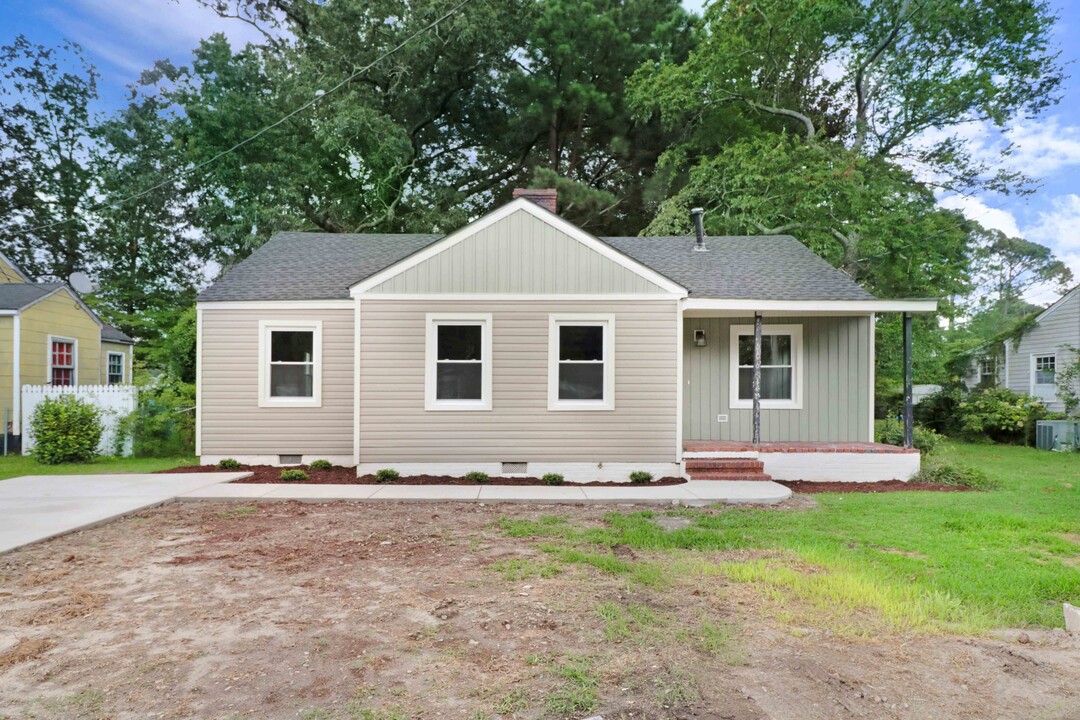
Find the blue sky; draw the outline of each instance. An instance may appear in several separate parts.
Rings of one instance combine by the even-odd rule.
[[[977,152],[991,159],[1005,144],[1014,144],[1006,165],[1042,179],[1035,194],[1021,198],[990,195],[940,198],[943,205],[959,210],[986,225],[1048,245],[1067,261],[1080,282],[1080,67],[1076,62],[1080,53],[1080,3],[1063,0],[1050,0],[1061,17],[1054,34],[1072,76],[1065,84],[1062,101],[1036,121],[1020,120],[1003,133],[977,124],[961,128],[961,134],[971,139]],[[54,45],[66,37],[79,42],[101,74],[101,111],[119,107],[125,100],[125,87],[156,59],[169,58],[178,64],[185,63],[198,40],[214,32],[225,32],[235,44],[256,39],[257,32],[243,23],[221,19],[192,0],[4,0],[0,5],[0,43],[7,43],[20,32],[36,43]],[[1057,296],[1046,288],[1036,288],[1028,298],[1042,305],[1051,302]],[[700,10],[701,0],[685,0],[686,5]]]

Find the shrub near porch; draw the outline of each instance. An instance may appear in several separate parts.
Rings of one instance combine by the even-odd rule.
[[[545,523],[505,522],[507,534],[540,538],[544,548],[562,562],[583,562],[629,578],[650,578],[651,584],[682,573],[719,573],[757,588],[779,616],[796,625],[822,625],[844,633],[860,634],[882,630],[906,632],[979,632],[1002,627],[1061,627],[1063,601],[1080,601],[1080,465],[1074,456],[1019,447],[947,443],[938,451],[948,458],[982,469],[1001,489],[970,493],[816,494],[817,508],[792,511],[749,509],[671,511],[691,521],[688,527],[667,532],[655,522],[660,513],[608,513],[604,528],[578,528],[554,518]],[[608,550],[623,545],[664,555],[638,564],[615,558]],[[745,558],[728,553],[714,559],[704,552],[746,550]]]

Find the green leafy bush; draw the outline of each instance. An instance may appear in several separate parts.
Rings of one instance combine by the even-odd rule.
[[[875,430],[875,442],[898,446],[904,446],[904,421],[895,418],[889,418],[877,424]],[[916,424],[913,430],[913,438],[914,446],[925,454],[931,453],[938,447],[943,437],[933,430]]]
[[[481,471],[471,471],[464,476],[466,480],[476,483],[487,483],[490,479],[488,474]]]
[[[639,484],[643,484],[651,482],[653,478],[652,474],[646,471],[639,471],[632,471],[629,476],[631,483]]]
[[[308,464],[309,469],[316,470],[327,470],[332,468],[333,466],[331,462],[327,460],[323,459],[317,459]]]
[[[1029,396],[1016,393],[1006,388],[998,387],[972,393],[959,403],[958,409],[961,426],[965,433],[985,435],[996,442],[1023,442],[1027,441],[1029,426],[1033,435],[1035,421],[1045,416],[1047,410],[1038,400]]]
[[[940,434],[948,436],[957,436],[963,434],[963,430],[960,420],[959,408],[968,393],[961,385],[955,385],[941,390],[924,398],[921,402],[914,406],[914,417],[917,425],[921,425]]]
[[[35,409],[31,419],[31,428],[35,443],[32,454],[42,464],[54,464],[85,461],[96,455],[103,430],[100,410],[93,404],[79,399],[74,395],[65,394],[57,397],[46,397]]]
[[[547,473],[541,477],[543,483],[547,485],[562,485],[564,482],[564,477],[562,474],[554,473]]]
[[[965,486],[983,490],[993,489],[999,484],[992,480],[981,470],[968,466],[947,461],[938,460],[925,463],[920,471],[913,479],[913,481],[954,486]]]
[[[280,478],[283,481],[293,482],[300,481],[304,481],[308,479],[308,474],[302,470],[293,468],[295,469],[285,469],[281,471]]]
[[[243,466],[240,462],[232,458],[223,458],[217,465],[220,470],[238,470]]]
[[[195,385],[167,375],[151,379],[144,374],[135,381],[139,388],[138,403],[135,411],[120,421],[116,435],[117,455],[128,438],[132,441],[132,454],[138,457],[161,457],[190,456],[194,454],[195,415]]]
[[[400,478],[400,474],[396,470],[389,468],[384,468],[378,470],[375,474],[375,480],[380,483],[392,482]]]

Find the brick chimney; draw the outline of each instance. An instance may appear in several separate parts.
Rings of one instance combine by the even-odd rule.
[[[523,197],[553,213],[557,213],[557,190],[553,188],[548,189],[515,188],[513,191],[513,198]]]

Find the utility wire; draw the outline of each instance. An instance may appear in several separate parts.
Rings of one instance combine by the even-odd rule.
[[[383,53],[370,63],[356,70],[344,79],[325,91],[319,91],[313,98],[274,122],[262,128],[243,140],[188,169],[180,171],[175,177],[160,182],[145,189],[108,203],[103,203],[89,210],[98,210],[108,205],[119,205],[144,196],[167,185],[178,178],[199,171],[256,139],[267,132],[283,124],[305,110],[311,107],[330,94],[338,90],[388,57],[397,52],[421,35],[435,28],[454,15],[472,0],[463,0],[449,11],[432,22],[408,36],[397,45]],[[47,229],[68,223],[77,218],[69,218],[27,228],[15,223],[0,227],[1,230],[18,229],[29,232]]]

